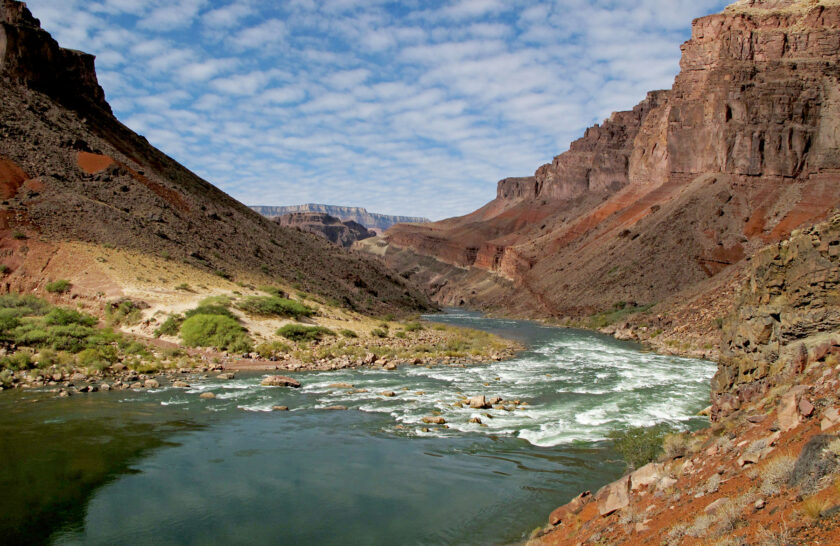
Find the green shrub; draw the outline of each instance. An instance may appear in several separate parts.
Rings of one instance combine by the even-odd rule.
[[[131,325],[139,323],[142,319],[142,312],[139,306],[130,300],[125,300],[108,304],[105,309],[106,317],[108,324],[115,325]]]
[[[261,291],[269,294],[276,297],[283,298],[287,297],[287,294],[282,290],[276,287],[272,286],[263,286],[259,287],[260,292]]]
[[[261,358],[267,359],[281,353],[285,354],[291,352],[292,348],[287,343],[276,341],[259,344],[255,349],[255,350]]]
[[[44,323],[49,326],[64,326],[72,324],[77,324],[89,327],[96,325],[98,321],[96,318],[72,309],[63,308],[59,307],[55,307],[48,312],[44,318]]]
[[[43,300],[32,295],[23,295],[11,293],[9,294],[0,295],[0,310],[15,310],[15,316],[22,317],[20,316],[43,315],[53,307],[50,304]]]
[[[4,264],[0,264],[0,275],[5,275],[10,272],[10,268],[9,266]]]
[[[60,279],[62,280],[57,280],[46,285],[46,290],[51,293],[64,293],[70,290],[72,285],[68,280]]]
[[[343,329],[339,332],[343,337],[348,338],[358,338],[358,334],[354,331],[349,329]]]
[[[385,329],[376,328],[371,331],[371,335],[378,338],[386,338],[388,337],[388,333]]]
[[[190,292],[194,292],[190,286],[186,283],[181,283],[174,288],[178,290]]]
[[[227,280],[231,278],[230,274],[222,270],[215,270],[214,273],[216,275]]]
[[[635,427],[609,432],[608,437],[613,440],[614,448],[624,459],[630,469],[636,469],[650,462],[655,461],[663,452],[663,438],[673,430],[668,424],[661,424],[650,427]]]
[[[0,368],[4,368],[14,370],[27,370],[33,368],[34,366],[31,355],[29,353],[22,351],[18,351],[10,355],[6,356],[0,359]]]
[[[180,332],[185,345],[195,347],[211,347],[238,352],[251,351],[252,343],[244,328],[231,317],[215,314],[194,314],[185,320],[181,326]]]
[[[250,314],[265,316],[274,316],[295,318],[312,316],[316,312],[311,308],[298,302],[284,298],[273,296],[253,296],[246,299],[238,304],[238,308]]]
[[[185,318],[189,318],[196,315],[217,315],[226,317],[235,320],[236,322],[237,318],[226,306],[217,304],[213,305],[201,305],[185,312]]]
[[[176,336],[179,332],[181,326],[185,319],[182,315],[174,314],[167,317],[167,318],[154,332],[155,337],[159,337],[163,335],[172,336]]]
[[[406,323],[403,329],[407,332],[414,332],[418,331],[423,330],[423,326],[420,323],[416,322],[408,322],[410,323]]]
[[[404,339],[408,336],[407,335],[405,331],[399,331],[394,334],[395,338]]]
[[[215,296],[210,296],[203,299],[199,302],[199,306],[221,306],[227,308],[231,307],[232,301],[231,296],[225,295],[217,295]]]
[[[276,331],[276,335],[284,337],[293,341],[314,341],[322,339],[323,335],[335,336],[334,332],[328,328],[317,326],[308,326],[297,324],[289,324],[282,327]]]
[[[28,238],[23,232],[19,231],[15,231],[12,235],[14,239],[19,240],[24,240]]]
[[[100,349],[92,348],[87,348],[78,353],[77,360],[79,366],[87,368],[92,368],[100,370],[104,370],[117,360],[115,355],[113,355],[109,352],[104,354]]]

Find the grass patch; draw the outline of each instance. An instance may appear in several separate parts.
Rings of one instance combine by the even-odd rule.
[[[193,314],[186,319],[181,326],[180,331],[181,337],[187,346],[196,347],[213,347],[234,352],[244,352],[252,350],[252,342],[245,329],[234,319],[228,316],[217,314]]]
[[[355,331],[348,329],[343,329],[339,331],[339,334],[343,337],[351,339],[354,339],[359,337],[357,333]]]
[[[423,326],[418,322],[409,322],[404,325],[403,330],[406,332],[414,332],[423,330]]]
[[[268,359],[279,354],[286,354],[290,353],[292,349],[290,345],[286,343],[278,341],[273,341],[260,344],[254,349],[262,359]]]
[[[319,326],[308,326],[296,324],[289,324],[282,327],[276,331],[276,335],[280,336],[293,341],[316,341],[322,339],[323,335],[335,336],[335,332],[327,328]]]
[[[376,328],[371,331],[371,335],[374,337],[381,338],[387,338],[389,333],[385,330],[381,328]]]
[[[142,311],[140,307],[130,300],[123,300],[118,302],[108,304],[105,308],[106,322],[110,325],[133,325],[139,323],[142,319]]]
[[[46,288],[47,292],[60,294],[65,293],[69,291],[72,285],[68,280],[61,279],[46,284]]]
[[[237,321],[237,317],[226,306],[217,304],[201,305],[185,312],[185,318],[188,319],[197,315],[214,315],[226,317],[235,321]]]
[[[246,298],[236,306],[247,313],[252,315],[286,317],[297,319],[301,317],[309,317],[315,315],[315,310],[308,306],[292,300],[275,296],[254,296]]]
[[[643,313],[652,308],[655,304],[638,305],[621,301],[614,304],[611,310],[606,311],[590,316],[588,323],[588,327],[594,329],[603,328],[617,322],[621,321],[634,314]]]
[[[288,294],[279,288],[272,286],[259,286],[259,290],[273,296],[280,298],[286,298]]]
[[[178,335],[181,326],[185,319],[181,314],[171,314],[167,318],[154,332],[155,337],[159,337],[163,335],[172,336]]]

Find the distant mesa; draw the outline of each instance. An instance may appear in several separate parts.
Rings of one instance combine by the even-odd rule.
[[[303,204],[305,205],[281,206],[252,206],[251,208],[261,214],[270,218],[282,216],[292,213],[321,213],[337,218],[342,221],[353,221],[367,228],[379,232],[383,232],[395,224],[406,223],[430,223],[429,219],[421,217],[399,216],[387,215],[367,212],[366,208],[317,204]]]
[[[311,212],[294,212],[274,217],[274,221],[282,226],[295,228],[321,236],[333,243],[346,248],[350,248],[354,242],[377,236],[376,232],[353,220],[343,220],[325,213]]]

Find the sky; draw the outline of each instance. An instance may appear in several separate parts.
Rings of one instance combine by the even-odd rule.
[[[290,205],[310,202],[365,207],[371,212],[441,218],[465,214],[494,198],[496,181],[511,176],[527,176],[562,152],[591,125],[640,102],[649,90],[670,88],[679,69],[680,44],[689,38],[691,19],[723,10],[727,0],[403,0],[26,0],[29,7],[62,46],[95,54],[98,78],[117,117],[158,148],[247,205]]]

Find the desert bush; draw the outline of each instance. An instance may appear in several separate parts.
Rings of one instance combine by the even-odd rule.
[[[399,331],[394,334],[394,336],[397,338],[404,339],[408,336],[407,335],[404,331]]]
[[[385,330],[380,328],[376,328],[371,331],[371,335],[378,338],[387,338],[389,333]]]
[[[159,337],[163,335],[171,336],[175,336],[179,333],[181,326],[185,319],[181,314],[171,314],[167,318],[154,332],[155,337]]]
[[[259,289],[261,291],[276,297],[283,298],[287,298],[287,293],[277,287],[271,286],[260,286]]]
[[[59,307],[55,307],[48,312],[44,318],[44,323],[49,326],[64,326],[74,324],[90,327],[96,325],[98,321],[96,318],[72,309],[63,308]]]
[[[267,359],[279,354],[285,354],[290,353],[292,349],[291,346],[286,343],[278,341],[273,341],[260,344],[254,349],[261,358]]]
[[[685,434],[681,433],[675,433],[671,434],[667,434],[664,438],[663,443],[663,452],[666,457],[671,459],[684,456],[687,450],[688,443]]]
[[[323,335],[335,336],[334,332],[328,328],[317,326],[308,326],[297,324],[289,324],[282,327],[276,331],[276,335],[284,337],[293,341],[314,341],[322,339]]]
[[[234,319],[227,316],[216,314],[194,314],[185,320],[181,326],[180,333],[185,345],[195,347],[215,347],[219,349],[240,352],[251,351],[252,343],[244,328],[237,323]]]
[[[24,351],[18,351],[14,353],[6,356],[0,359],[0,369],[19,370],[27,370],[34,367],[34,363],[30,354]]]
[[[348,338],[358,338],[358,334],[354,331],[349,329],[343,329],[339,332],[343,337]]]
[[[37,316],[46,314],[52,307],[49,303],[32,295],[23,295],[12,293],[0,295],[0,309],[13,314],[18,317],[25,316]]]
[[[53,282],[47,283],[46,290],[51,293],[64,293],[69,291],[72,285],[68,280],[61,279]]]
[[[782,486],[788,482],[793,473],[796,461],[793,456],[785,455],[780,455],[766,462],[762,467],[761,474],[763,478],[760,490],[763,495],[770,496],[780,494]]]
[[[812,496],[802,501],[801,513],[811,519],[815,520],[820,518],[823,512],[831,506],[831,503],[826,499],[820,499],[814,496]]]
[[[124,300],[108,304],[105,308],[106,320],[109,325],[133,325],[139,323],[142,319],[142,312],[139,306],[135,303],[129,300]]]
[[[0,264],[0,275],[5,275],[10,272],[10,268],[9,266],[4,264]]]
[[[19,231],[14,231],[12,235],[14,239],[19,240],[24,240],[28,238],[23,232]]]
[[[0,372],[0,387],[6,388],[11,387],[13,378],[13,372],[8,369],[2,369]]]
[[[423,330],[423,326],[420,323],[416,322],[408,322],[410,323],[406,323],[403,329],[407,332],[414,332],[418,331]]]
[[[308,317],[314,315],[315,311],[310,307],[295,301],[274,296],[253,296],[247,298],[238,304],[238,308],[250,314],[265,316],[292,317],[296,319],[302,317]]]
[[[97,348],[87,348],[78,353],[76,356],[79,366],[101,370],[105,369],[117,360],[116,355],[110,351],[102,351]]]
[[[660,456],[663,450],[663,438],[671,431],[671,427],[665,424],[661,424],[650,427],[634,427],[623,430],[614,430],[607,435],[613,442],[613,447],[624,459],[629,469],[635,469],[655,460]]]
[[[225,306],[217,304],[213,304],[209,305],[201,305],[184,313],[186,320],[197,315],[217,315],[226,317],[236,321],[238,317]]]

